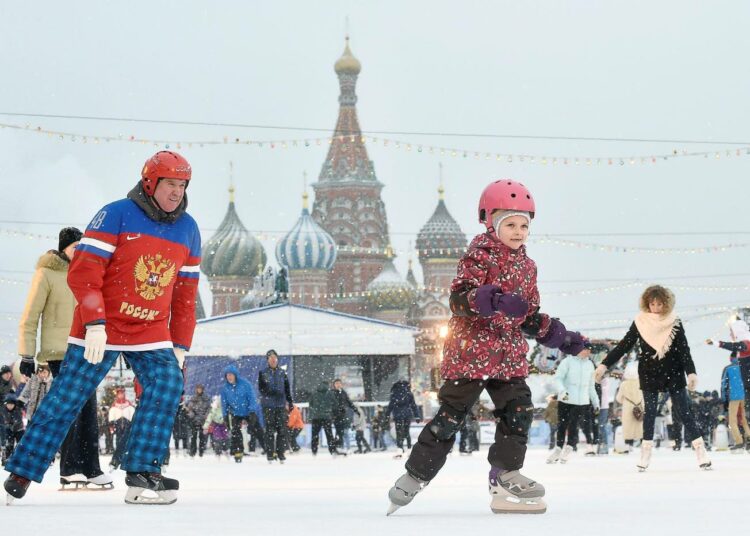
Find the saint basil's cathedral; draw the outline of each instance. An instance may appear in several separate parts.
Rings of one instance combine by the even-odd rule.
[[[382,184],[378,179],[362,138],[357,112],[356,82],[362,66],[350,49],[347,36],[344,52],[334,66],[340,85],[339,114],[328,152],[317,181],[312,186],[316,195],[310,210],[307,192],[303,194],[301,214],[288,233],[277,242],[275,254],[280,270],[267,266],[267,256],[260,241],[248,232],[237,215],[232,186],[228,209],[217,231],[204,245],[201,269],[208,278],[213,298],[211,311],[214,316],[260,307],[283,301],[419,327],[411,373],[413,386],[420,391],[435,388],[434,374],[439,363],[445,329],[450,313],[448,302],[450,284],[455,275],[457,261],[467,244],[467,238],[445,205],[442,184],[439,189],[434,212],[418,233],[416,247],[424,278],[423,284],[418,284],[411,267],[411,258],[407,275],[403,278],[394,265],[385,204],[381,198]]]

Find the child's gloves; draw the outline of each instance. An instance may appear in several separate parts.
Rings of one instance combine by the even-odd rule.
[[[524,317],[528,312],[528,303],[521,296],[514,294],[503,294],[500,288],[495,285],[482,285],[477,289],[475,301],[481,317],[490,317],[499,311],[511,317]]]

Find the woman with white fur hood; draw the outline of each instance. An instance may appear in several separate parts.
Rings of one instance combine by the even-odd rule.
[[[675,301],[674,294],[668,289],[658,285],[646,288],[640,299],[640,311],[625,336],[596,369],[596,380],[600,381],[606,371],[637,345],[638,349],[638,374],[645,405],[643,424],[644,431],[639,468],[642,472],[649,466],[652,448],[659,393],[668,391],[672,402],[674,411],[678,412],[686,428],[686,438],[692,443],[700,468],[709,470],[711,465],[700,429],[690,409],[687,389],[695,390],[698,380],[682,322],[673,312]]]

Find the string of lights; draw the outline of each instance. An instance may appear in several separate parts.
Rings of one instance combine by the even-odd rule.
[[[231,145],[249,148],[275,150],[316,147],[341,143],[345,150],[352,146],[369,144],[411,153],[474,160],[484,160],[509,163],[513,162],[557,166],[624,166],[649,165],[680,158],[695,157],[717,160],[750,155],[750,147],[746,144],[738,148],[715,150],[697,150],[679,149],[653,154],[600,156],[553,155],[479,150],[462,147],[450,147],[419,143],[385,137],[359,134],[304,138],[257,139],[226,135],[213,139],[187,140],[151,138],[135,134],[108,134],[59,130],[27,124],[0,123],[0,129],[28,132],[46,136],[51,139],[84,144],[116,143],[121,142],[151,146],[166,149],[200,148]]]

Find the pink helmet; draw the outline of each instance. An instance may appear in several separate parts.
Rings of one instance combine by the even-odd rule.
[[[489,184],[484,190],[480,198],[478,211],[480,223],[484,223],[487,228],[490,232],[494,232],[491,215],[494,210],[513,210],[525,212],[529,212],[532,219],[534,218],[535,210],[535,205],[533,197],[527,188],[521,183],[508,179],[502,179]]]

